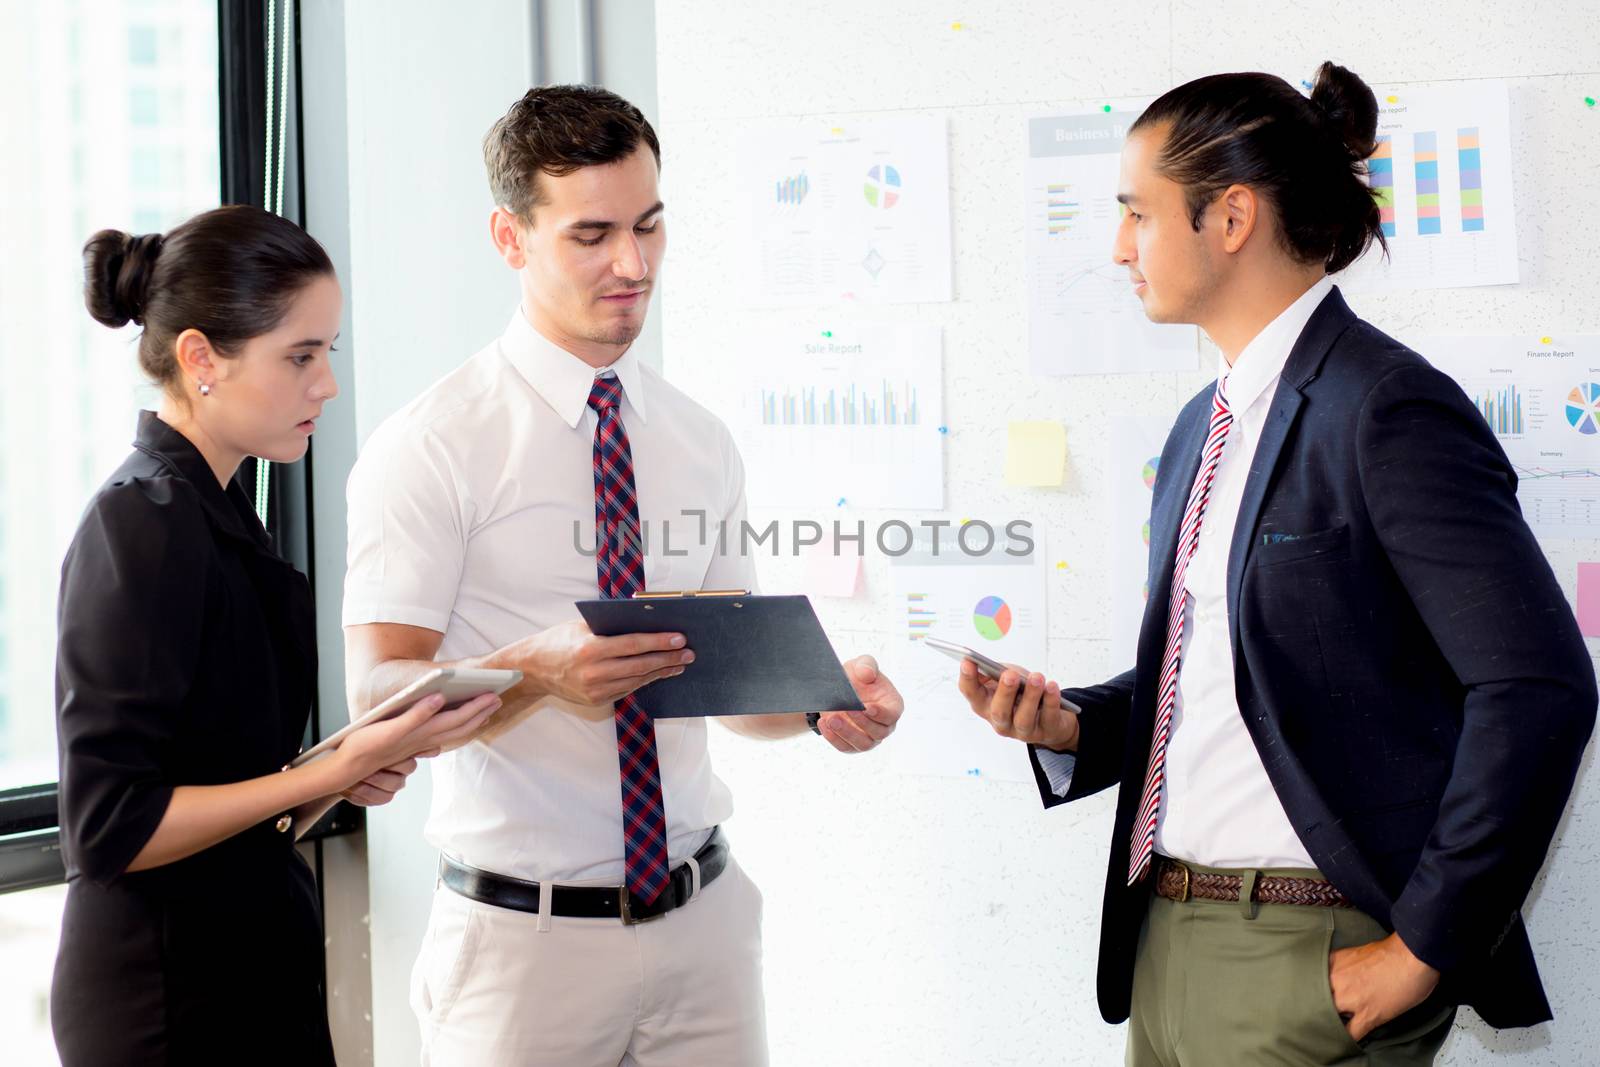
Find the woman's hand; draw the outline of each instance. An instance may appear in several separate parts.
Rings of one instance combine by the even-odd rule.
[[[335,751],[330,759],[337,761],[343,783],[340,793],[358,802],[385,803],[404,783],[405,777],[415,769],[415,759],[430,757],[473,736],[502,704],[498,696],[486,693],[449,710],[441,710],[445,697],[437,694],[423,698],[395,718],[354,731]]]
[[[392,800],[418,766],[417,758],[410,758],[400,763],[378,771],[340,793],[341,797],[358,806],[368,807],[385,805]],[[435,750],[428,753],[419,753],[419,757],[437,754]]]

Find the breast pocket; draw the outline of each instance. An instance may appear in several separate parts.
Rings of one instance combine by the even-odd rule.
[[[1349,526],[1342,524],[1326,529],[1303,533],[1279,530],[1259,532],[1252,556],[1254,564],[1260,568],[1310,560],[1337,560],[1349,557]]]
[[[652,527],[649,533],[648,554],[646,560],[646,588],[652,591],[700,590],[717,546],[720,516],[712,515],[702,520],[698,513],[687,513]],[[730,530],[728,537],[736,537],[738,530]]]

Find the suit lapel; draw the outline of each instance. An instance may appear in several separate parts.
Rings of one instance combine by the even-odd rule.
[[[1164,459],[1158,477],[1166,482],[1151,515],[1151,548],[1147,607],[1141,634],[1141,646],[1153,633],[1159,645],[1164,643],[1177,543],[1183,514],[1201,459],[1201,453],[1209,423],[1209,405],[1197,405],[1187,425],[1175,427],[1173,447]],[[1157,646],[1157,663],[1164,650]]]
[[[1244,572],[1254,543],[1256,526],[1274,473],[1282,457],[1283,449],[1305,402],[1303,390],[1316,377],[1332,345],[1355,318],[1336,286],[1316,308],[1297,340],[1286,363],[1248,473],[1230,547],[1227,580],[1227,602],[1231,645],[1236,651],[1239,646],[1239,597]]]

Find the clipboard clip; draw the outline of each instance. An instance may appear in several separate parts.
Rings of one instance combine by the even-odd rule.
[[[631,595],[633,600],[666,599],[714,598],[719,597],[743,597],[751,595],[748,589],[739,590],[700,590],[637,592]]]

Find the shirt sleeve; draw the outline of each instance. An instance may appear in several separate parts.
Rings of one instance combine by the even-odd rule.
[[[748,589],[754,594],[760,594],[759,581],[752,554],[743,535],[743,527],[747,519],[746,480],[744,464],[730,433],[723,426],[722,431],[724,458],[723,469],[727,471],[725,521],[713,537],[714,545],[711,562],[708,566],[703,587],[709,589]]]
[[[1049,783],[1050,789],[1056,796],[1065,797],[1070,790],[1073,776],[1076,766],[1076,755],[1072,753],[1062,753],[1040,747],[1034,747],[1033,752]]]
[[[107,489],[90,504],[64,563],[58,609],[57,684],[61,835],[69,863],[90,880],[105,885],[120,876],[153,835],[169,804],[175,783],[169,776],[186,701],[198,669],[204,641],[209,558],[215,551],[206,519],[191,487],[173,479],[137,480]]]
[[[463,488],[437,438],[428,433],[394,432],[387,425],[372,436],[353,468],[347,486],[348,553],[342,620],[344,626],[378,623],[405,624],[445,633],[459,587],[471,518],[466,512]]]

